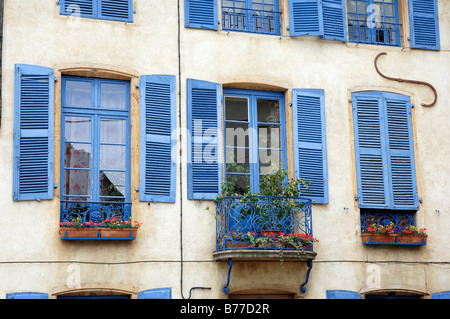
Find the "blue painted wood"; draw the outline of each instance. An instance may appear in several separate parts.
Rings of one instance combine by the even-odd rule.
[[[175,76],[167,75],[147,75],[141,77],[140,86],[141,119],[140,178],[140,184],[139,197],[140,201],[165,202],[175,202],[176,184],[176,159],[171,156],[175,156],[176,146],[176,109]]]
[[[323,24],[324,32],[321,38],[331,40],[335,40],[340,41],[347,42],[347,29],[346,6],[346,0],[322,0],[323,12]]]
[[[357,292],[345,290],[327,290],[326,293],[326,298],[329,299],[362,299],[359,293]]]
[[[316,0],[289,0],[289,16],[290,24],[289,28],[290,32],[290,36],[319,36],[324,35],[323,12],[322,1]]]
[[[187,155],[188,161],[187,165],[188,183],[188,199],[215,199],[221,190],[222,180],[223,154],[221,120],[221,103],[220,84],[192,79],[187,79],[187,127],[188,139]]]
[[[54,123],[54,76],[53,69],[33,65],[15,64],[14,112],[14,141],[13,182],[13,200],[17,201],[26,200],[35,200],[52,199],[54,187],[53,183]]]
[[[15,293],[7,293],[6,295],[6,299],[48,299],[49,297],[50,296],[46,293],[30,292],[17,292]]]
[[[151,289],[139,292],[138,293],[137,298],[140,299],[172,299],[172,289],[170,288],[157,288],[155,289]]]
[[[302,178],[313,183],[309,186],[309,194],[302,185],[302,197],[309,198],[315,203],[328,203],[328,178],[327,155],[326,132],[325,105],[324,89],[293,89],[293,95],[292,109],[293,117],[293,138],[295,174],[296,178]]]
[[[438,9],[437,0],[409,0],[410,33],[411,46],[412,48],[433,50],[440,50],[440,41],[439,28]]]
[[[99,19],[116,21],[133,22],[133,0],[60,0],[59,2],[61,15],[68,15],[77,17],[92,18]]]
[[[185,27],[216,30],[218,29],[218,13],[217,0],[185,0]]]
[[[432,293],[432,299],[450,299],[450,291],[444,291],[440,292]]]

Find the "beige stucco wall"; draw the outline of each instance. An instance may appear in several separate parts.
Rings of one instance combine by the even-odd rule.
[[[0,299],[10,292],[37,291],[55,294],[72,289],[114,289],[133,293],[152,288],[171,287],[174,298],[188,297],[190,287],[211,287],[211,290],[193,290],[191,298],[224,298],[222,289],[226,282],[227,266],[225,262],[214,262],[212,256],[215,246],[214,202],[187,201],[186,166],[177,167],[177,199],[175,204],[150,204],[137,202],[139,144],[135,138],[132,148],[132,179],[133,219],[144,222],[135,242],[63,242],[58,235],[59,209],[59,187],[55,189],[55,200],[39,202],[12,202],[12,192],[14,63],[23,63],[52,67],[57,74],[62,69],[73,66],[99,67],[132,74],[134,83],[142,74],[171,74],[177,76],[177,89],[181,89],[181,105],[177,102],[177,113],[181,108],[182,126],[186,124],[186,78],[192,78],[221,83],[253,83],[283,87],[288,103],[293,88],[320,88],[325,90],[329,192],[329,205],[313,205],[313,233],[321,242],[314,247],[317,255],[304,298],[325,298],[326,289],[344,289],[363,292],[375,288],[407,288],[428,292],[450,290],[449,211],[448,195],[450,168],[446,161],[450,154],[449,124],[450,2],[439,0],[441,52],[353,44],[323,40],[313,37],[290,38],[285,28],[288,22],[283,20],[282,36],[255,35],[245,33],[184,29],[183,0],[181,4],[181,87],[178,86],[178,36],[176,0],[154,1],[134,0],[134,23],[126,23],[61,16],[56,1],[5,0],[2,66],[2,120],[0,132],[0,224],[5,225],[0,232]],[[352,147],[353,133],[348,99],[353,91],[374,89],[410,95],[414,104],[413,113],[416,148],[416,167],[422,204],[417,214],[417,225],[429,230],[428,244],[423,247],[363,247],[359,233],[359,211],[355,197],[354,151]],[[229,292],[253,289],[274,289],[297,292],[306,275],[305,263],[275,263],[234,263]],[[373,66],[374,59],[379,52],[388,52],[379,61],[380,68],[386,75],[430,82],[436,87],[439,97],[437,104],[431,108],[420,106],[433,100],[432,91],[427,87],[385,80],[378,75]],[[182,215],[183,241],[183,292],[180,285],[180,219]],[[135,94],[132,111],[133,133],[138,136],[138,98]],[[59,112],[55,103],[55,150],[59,152],[58,136]],[[179,145],[185,163],[186,141],[184,137]],[[55,183],[59,184],[59,163],[55,163]],[[281,7],[286,10],[286,0]]]

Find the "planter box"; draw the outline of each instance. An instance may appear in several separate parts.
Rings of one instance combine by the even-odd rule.
[[[427,235],[410,235],[404,234],[406,235],[398,234],[365,234],[361,234],[362,242],[365,244],[381,244],[404,245],[426,245],[427,239]]]
[[[135,240],[137,233],[137,228],[121,229],[99,228],[69,228],[61,227],[59,232],[61,239],[66,240],[68,239],[73,240],[79,239],[80,240]]]
[[[122,229],[101,228],[100,230],[100,234],[101,238],[128,238],[133,239],[131,238],[136,238],[137,230],[136,228]]]
[[[97,238],[99,234],[99,229],[95,228],[60,228],[60,237],[63,238]]]
[[[398,238],[398,243],[417,244],[426,244],[428,235],[399,235]]]

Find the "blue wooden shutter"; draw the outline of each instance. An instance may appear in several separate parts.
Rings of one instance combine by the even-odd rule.
[[[28,292],[19,292],[17,293],[10,293],[6,294],[6,299],[48,299],[49,297],[50,296],[46,293]]]
[[[346,8],[345,4],[346,0],[322,0],[323,10],[323,22],[324,34],[320,37],[330,40],[347,41],[347,29]]]
[[[378,94],[363,93],[353,93],[353,114],[355,138],[356,165],[357,177],[358,199],[360,208],[387,208],[388,204],[388,182],[385,175],[386,168],[386,164],[383,160],[383,145],[384,133],[380,126],[381,115],[380,112],[380,107],[382,100]]]
[[[132,0],[99,0],[98,6],[99,6],[98,10],[99,18],[111,20],[116,20],[120,21],[133,22],[133,15]]]
[[[390,209],[408,209],[417,210],[419,206],[416,183],[414,153],[411,117],[411,105],[407,96],[383,92],[384,100],[383,106],[385,106],[387,123],[386,132],[387,130],[388,143],[387,143],[389,158],[385,158],[389,163],[389,170],[387,175],[390,179],[391,188],[390,191]]]
[[[97,13],[97,0],[59,0],[60,8],[60,14],[67,15],[78,15],[84,17],[96,17]]]
[[[289,2],[290,36],[303,36],[324,35],[322,4],[322,0],[290,0]]]
[[[326,293],[326,298],[329,299],[361,299],[361,297],[359,293],[357,292],[345,290],[327,290]]]
[[[439,25],[437,0],[409,0],[410,31],[411,35],[410,34],[411,46],[412,48],[436,50],[440,50]]]
[[[309,188],[310,193],[305,192],[303,188],[302,196],[310,199],[317,203],[328,203],[327,157],[326,135],[324,91],[320,89],[293,89],[293,108],[294,152],[295,176],[305,179],[312,182]]]
[[[172,152],[176,146],[176,139],[173,135],[176,128],[176,107],[175,76],[167,75],[147,75],[141,77],[140,85],[141,121],[140,167],[140,184],[139,197],[141,201],[168,202],[175,202],[176,182],[176,163],[172,156]]]
[[[13,200],[30,200],[53,199],[53,178],[54,134],[54,116],[53,112],[54,106],[54,76],[53,69],[38,66],[18,64],[15,67],[15,93],[14,102],[15,106],[14,121],[14,147],[13,182]]]
[[[172,297],[172,292],[171,288],[159,288],[155,289],[151,289],[143,291],[138,293],[137,298],[140,299],[171,299]]]
[[[188,199],[215,199],[220,192],[222,180],[222,142],[221,102],[220,85],[216,83],[187,79],[187,128],[189,133],[187,154],[188,158]]]
[[[218,13],[217,0],[185,0],[185,27],[218,30]]]
[[[440,292],[432,293],[432,299],[450,299],[450,291],[442,291],[444,292]]]

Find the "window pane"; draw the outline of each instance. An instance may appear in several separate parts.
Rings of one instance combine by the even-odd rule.
[[[226,171],[236,173],[250,173],[249,148],[233,148],[227,147],[226,152]]]
[[[64,195],[72,195],[89,196],[90,192],[90,170],[70,170],[66,169],[64,172]]]
[[[126,146],[106,145],[100,145],[100,169],[123,170],[125,170],[126,166]]]
[[[225,119],[227,120],[240,121],[248,121],[248,99],[246,98],[230,97],[225,97]]]
[[[100,143],[107,143],[126,144],[126,121],[121,119],[101,119],[100,128],[101,132],[100,133]]]
[[[280,138],[281,130],[280,126],[274,125],[259,125],[258,130],[258,144],[259,148],[281,148]]]
[[[100,171],[100,196],[117,197],[124,197],[125,191],[125,178],[126,180],[125,172],[116,172]]]
[[[258,99],[257,102],[258,122],[279,123],[280,121],[280,110],[279,101],[277,100],[268,100]]]
[[[111,108],[122,109],[126,108],[126,85],[122,84],[108,83],[101,83],[100,89],[101,91],[101,99],[100,106],[103,108]]]
[[[259,170],[261,174],[271,174],[277,171],[279,165],[281,165],[281,151],[277,150],[259,150]]]
[[[92,107],[92,82],[77,81],[68,80],[66,83],[66,88],[65,93],[66,97],[65,101],[67,106],[90,107]]]
[[[227,186],[232,187],[234,187],[235,192],[239,194],[244,194],[250,187],[250,176],[248,175],[235,175],[227,174],[227,178],[226,183],[227,181]]]
[[[90,168],[91,154],[91,144],[71,143],[65,143],[64,166],[66,168]]]
[[[83,117],[65,116],[65,141],[69,141],[90,142],[91,140],[91,119],[87,117]]]
[[[225,123],[226,129],[226,146],[243,147],[249,147],[249,137],[248,124],[244,123],[227,123],[229,122]]]

